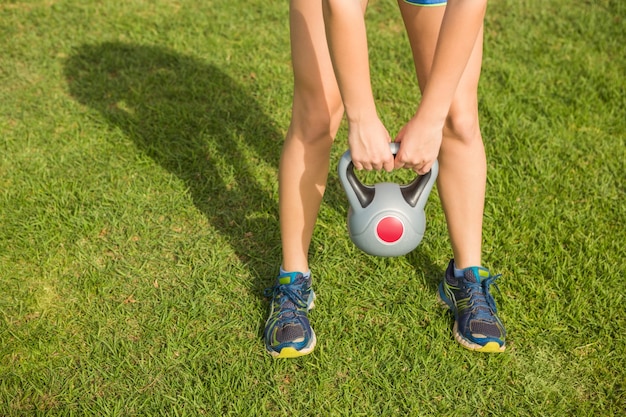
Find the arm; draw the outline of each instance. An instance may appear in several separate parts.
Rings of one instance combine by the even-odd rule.
[[[431,120],[439,122],[443,125],[453,99],[456,89],[470,56],[480,30],[482,26],[488,0],[449,0],[444,16],[429,80],[424,92],[420,108],[421,112],[428,116]]]
[[[349,142],[353,163],[357,169],[385,169],[390,172],[393,168],[393,156],[389,149],[390,136],[378,117],[374,101],[370,78],[367,41],[364,17],[364,10],[366,3],[359,0],[323,0],[324,18],[330,54],[347,116],[349,128]]]
[[[396,168],[409,167],[423,174],[429,170],[437,156],[441,142],[442,130],[459,82],[467,64],[482,26],[488,0],[448,0],[428,81],[424,89],[421,102],[415,115],[400,132],[396,140],[404,143],[396,159]]]

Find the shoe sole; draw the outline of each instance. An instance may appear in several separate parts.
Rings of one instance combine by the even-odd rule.
[[[455,318],[453,329],[455,340],[463,347],[472,351],[486,353],[500,353],[504,352],[506,348],[505,344],[501,345],[496,342],[489,342],[484,345],[480,345],[469,340],[462,336],[458,329],[456,314],[456,308],[450,305],[445,301],[443,299],[439,291],[437,291],[437,297],[438,301],[441,306],[450,310],[454,314]]]
[[[497,342],[489,342],[484,345],[480,345],[472,342],[463,337],[458,331],[456,319],[455,320],[453,330],[456,341],[463,347],[469,350],[477,352],[490,353],[501,353],[505,351],[506,347],[505,345],[500,346]]]
[[[316,343],[316,336],[312,328],[312,335],[309,345],[299,350],[291,347],[285,347],[279,352],[267,350],[274,358],[295,358],[309,354],[314,350]]]

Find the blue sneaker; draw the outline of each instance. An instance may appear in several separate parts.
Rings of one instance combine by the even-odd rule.
[[[451,259],[444,278],[439,287],[438,295],[442,302],[446,304],[455,317],[454,331],[455,339],[464,347],[471,350],[482,352],[503,352],[505,348],[505,329],[497,314],[497,310],[495,302],[489,291],[490,286],[500,275],[492,276],[487,269],[480,267],[471,267],[464,270],[464,277],[458,279],[454,275],[454,261]]]
[[[270,313],[265,325],[264,336],[267,351],[273,356],[279,358],[293,358],[312,353],[316,343],[316,337],[307,317],[308,311],[314,307],[315,294],[311,287],[311,277],[305,278],[303,274],[298,272],[291,272],[277,277],[275,286],[266,289],[266,296],[271,297]]]

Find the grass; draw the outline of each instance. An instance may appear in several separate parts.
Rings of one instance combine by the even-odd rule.
[[[279,150],[290,119],[291,81],[286,2],[107,1],[35,0],[0,4],[0,222],[0,415],[197,416],[317,415],[324,416],[416,415],[609,416],[626,415],[624,307],[626,112],[626,6],[619,0],[589,2],[492,0],[487,17],[484,68],[480,88],[482,128],[490,161],[485,223],[485,264],[503,275],[497,300],[509,334],[507,354],[483,355],[462,350],[451,337],[451,317],[437,306],[434,292],[450,254],[443,216],[435,192],[427,208],[428,229],[420,248],[404,258],[380,259],[361,254],[347,239],[345,228],[346,201],[333,174],[310,251],[318,302],[311,316],[319,341],[314,354],[294,360],[274,360],[264,352],[261,333],[268,307],[261,290],[270,284],[280,261],[276,179]],[[368,16],[374,85],[381,115],[393,133],[409,118],[418,98],[406,40],[394,2],[372,0]],[[333,153],[333,166],[347,146],[343,127]]]

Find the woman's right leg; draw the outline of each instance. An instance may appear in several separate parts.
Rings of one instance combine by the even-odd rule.
[[[290,0],[290,27],[292,60],[294,75],[294,91],[291,123],[285,139],[280,161],[279,174],[279,207],[283,262],[284,271],[309,271],[308,252],[319,209],[325,189],[329,167],[330,149],[343,115],[343,108],[339,91],[334,74],[326,40],[321,0]]]
[[[282,271],[273,287],[270,314],[265,326],[264,335],[267,350],[272,356],[280,358],[292,358],[311,353],[316,345],[316,337],[307,317],[308,310],[313,306],[314,295],[309,274],[308,251],[325,188],[329,167],[330,149],[343,115],[343,107],[331,63],[326,40],[321,0],[290,0],[291,51],[294,75],[294,91],[291,123],[284,144],[279,167],[279,212],[283,258]]]

